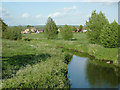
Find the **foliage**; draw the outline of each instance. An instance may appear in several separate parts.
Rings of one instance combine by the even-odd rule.
[[[94,43],[99,44],[100,42],[100,36],[99,38],[101,31],[101,30],[103,27],[105,25],[109,23],[107,19],[104,14],[100,11],[100,13],[96,13],[96,9],[95,11],[93,11],[90,18],[89,17],[89,21],[86,21],[86,28],[88,32],[87,31],[87,35],[88,37],[90,42],[96,44]]]
[[[101,31],[100,38],[100,42],[104,47],[113,48],[118,47],[118,24],[115,20],[113,23],[105,25]]]
[[[73,36],[73,34],[70,26],[66,25],[65,24],[61,31],[62,38],[66,40],[70,40]]]
[[[6,23],[5,24],[1,18],[0,19],[0,26],[2,30],[2,38],[6,37],[5,36],[5,32],[6,32],[8,27]]]
[[[71,28],[73,29],[71,30],[76,32],[77,30],[75,26],[74,26]]]
[[[16,40],[17,40],[22,38],[21,29],[19,27],[15,26],[13,27],[7,27],[7,28],[3,33],[3,38],[7,39]]]
[[[63,26],[59,26],[57,27],[61,29],[62,27]]]
[[[79,29],[82,29],[83,27],[84,26],[80,25]]]
[[[2,31],[4,32],[7,28],[8,27],[6,23],[5,24],[1,18],[0,19],[0,23],[2,26]]]
[[[57,28],[58,29],[55,23],[51,17],[49,17],[46,24],[45,29],[45,34],[48,39],[53,39],[57,38],[58,34]]]
[[[39,41],[48,43],[49,44],[55,45],[57,46],[64,47],[68,49],[73,49],[87,53],[96,57],[96,59],[103,60],[101,59],[111,60],[115,63],[117,64],[117,62],[116,62],[118,59],[118,48],[111,48],[113,49],[109,48],[106,48],[101,45],[95,44],[93,44],[89,43],[89,41],[87,37],[86,33],[73,33],[73,37],[77,39],[74,41],[70,41],[62,40],[61,34],[61,32],[59,38],[61,39],[57,40],[47,40],[47,39],[44,35],[44,33],[42,33],[37,35],[32,34],[32,35],[27,34],[23,35],[26,37],[33,38],[39,38]]]
[[[8,40],[3,39],[3,59],[2,63],[3,63],[2,67],[3,71],[2,76],[3,76],[2,83],[2,88],[65,88],[69,87],[67,80],[67,64],[64,62],[65,58],[65,53],[61,52],[61,49],[55,49],[57,48],[53,45],[55,44],[48,44],[48,42],[40,41],[42,42],[35,41],[27,42],[23,40],[16,41]]]
[[[35,26],[27,25],[27,29],[28,28],[34,27]]]

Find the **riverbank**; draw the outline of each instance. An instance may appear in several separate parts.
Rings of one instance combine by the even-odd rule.
[[[64,51],[63,49],[57,47],[64,47],[65,49],[69,49],[77,52],[84,53],[88,53],[89,55],[94,57],[94,55],[96,59],[103,60],[108,60],[113,61],[113,64],[116,64],[118,56],[118,49],[116,48],[105,48],[99,45],[89,43],[85,33],[74,33],[74,37],[72,40],[68,41],[62,39],[60,34],[59,33],[58,39],[50,40],[47,39],[44,35],[44,33],[39,33],[41,34],[27,34],[23,35],[23,39],[21,40],[16,41],[12,40],[7,40],[3,39],[2,48],[2,67],[3,71],[2,73],[3,77],[3,81],[2,82],[3,88],[69,88],[68,82],[67,79],[67,64],[69,61],[69,53]]]
[[[91,56],[96,58],[95,59],[101,60],[104,61],[104,60],[113,62],[113,64],[118,65],[118,48],[104,48],[103,46],[95,44],[90,44],[86,35],[86,33],[74,33],[74,38],[70,41],[62,40],[62,38],[60,34],[59,33],[58,39],[54,40],[47,40],[44,35],[42,32],[41,34],[33,35],[27,34],[29,35],[24,35],[24,37],[34,39],[34,37],[37,38],[38,41],[41,41],[49,44],[54,45],[57,47],[63,47],[67,49],[69,49],[75,51],[87,53]]]

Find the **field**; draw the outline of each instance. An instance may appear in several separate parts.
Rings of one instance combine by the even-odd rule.
[[[55,45],[60,47],[64,47],[70,49],[72,49],[87,53],[90,55],[95,56],[96,59],[100,59],[100,60],[104,59],[106,60],[110,60],[114,62],[114,64],[117,64],[118,56],[118,48],[104,48],[103,46],[95,44],[90,44],[85,33],[74,33],[74,36],[72,40],[70,41],[62,40],[62,38],[60,34],[59,35],[57,40],[46,40],[48,39],[44,37],[44,34],[39,34],[41,35],[37,34],[38,35],[34,34],[33,35],[27,34],[23,36],[29,38],[34,39],[38,39],[42,42],[45,42],[49,44]]]
[[[59,47],[63,47],[68,49],[72,49],[87,53],[90,55],[95,56],[96,59],[100,59],[100,60],[104,59],[113,61],[113,64],[117,64],[118,53],[118,49],[116,48],[104,48],[103,46],[94,44],[90,44],[87,38],[85,33],[74,33],[74,37],[72,40],[68,41],[62,39],[60,33],[57,40],[48,40],[44,35],[44,33],[39,33],[41,34],[24,34],[22,40],[15,41],[13,40],[9,40],[3,39],[2,42],[2,67],[3,71],[2,74],[3,76],[2,87],[5,88],[51,88],[57,87],[58,88],[69,88],[68,82],[66,77],[67,73],[67,62],[69,58],[67,58],[71,55],[69,53],[64,51],[62,48],[57,48]]]

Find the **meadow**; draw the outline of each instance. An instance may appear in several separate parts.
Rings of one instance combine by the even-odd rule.
[[[47,37],[46,39],[43,33],[39,34],[41,35],[37,34],[32,34],[34,35],[27,34],[23,35],[24,38],[37,39],[43,42],[45,42],[49,44],[55,45],[59,47],[63,47],[67,49],[72,49],[77,50],[82,52],[87,53],[92,56],[93,56],[97,59],[102,60],[108,60],[113,61],[113,63],[117,65],[118,64],[117,60],[118,62],[118,48],[106,48],[101,45],[95,44],[93,44],[89,43],[89,41],[86,35],[86,33],[81,33],[83,32],[77,33],[77,32],[73,34],[73,36],[72,40],[63,40],[61,34],[58,35],[58,39],[54,40],[47,40]]]
[[[69,88],[69,83],[67,79],[67,64],[69,60],[71,55],[70,53],[65,51],[61,48],[58,47],[63,47],[67,49],[72,49],[85,53],[87,53],[92,56],[95,56],[96,59],[103,60],[109,60],[113,61],[113,64],[117,65],[118,53],[118,49],[116,48],[104,48],[103,46],[95,44],[90,44],[86,36],[86,33],[74,33],[74,38],[73,36],[72,40],[63,40],[60,34],[59,35],[57,39],[51,40],[49,38],[49,40],[45,37],[44,33],[39,33],[41,34],[24,34],[22,40],[16,40],[18,41],[2,39],[2,44],[2,79],[3,77],[2,84],[2,88],[49,88]]]

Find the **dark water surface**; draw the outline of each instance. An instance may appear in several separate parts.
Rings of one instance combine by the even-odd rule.
[[[73,55],[73,56],[70,63],[68,65],[68,76],[67,74],[69,81],[70,79],[71,88],[116,88],[120,87],[120,77],[118,69],[114,67],[110,64],[106,64],[105,62],[100,62],[93,60],[89,60],[89,58],[76,56],[77,55]]]

